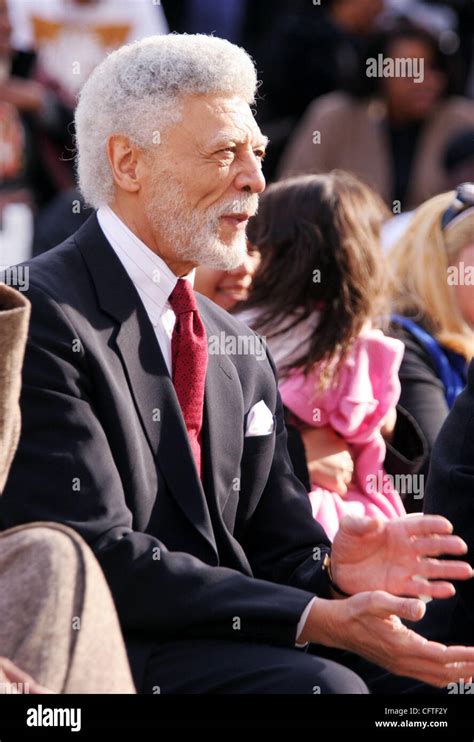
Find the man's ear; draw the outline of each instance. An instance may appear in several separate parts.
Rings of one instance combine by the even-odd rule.
[[[114,134],[109,137],[107,144],[107,152],[113,175],[116,185],[123,190],[130,193],[136,193],[140,188],[140,183],[138,177],[138,162],[140,154],[139,148],[131,142],[127,136],[118,134]]]

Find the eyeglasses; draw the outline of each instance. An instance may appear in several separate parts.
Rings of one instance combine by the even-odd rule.
[[[474,206],[474,183],[467,182],[458,186],[456,190],[456,195],[452,204],[447,208],[442,217],[441,222],[441,228],[444,230],[453,219],[466,210]]]

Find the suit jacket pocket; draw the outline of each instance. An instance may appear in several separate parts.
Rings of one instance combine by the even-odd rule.
[[[239,502],[237,513],[237,519],[241,525],[251,517],[257,506],[266,485],[273,461],[275,441],[275,430],[268,435],[245,437],[241,467],[241,476]]]

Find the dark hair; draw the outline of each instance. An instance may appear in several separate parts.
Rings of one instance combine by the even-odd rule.
[[[378,77],[368,77],[366,73],[366,63],[368,58],[377,58],[379,53],[385,58],[391,56],[391,49],[398,41],[415,40],[422,42],[430,49],[434,68],[440,71],[445,75],[446,83],[442,96],[449,96],[456,92],[460,84],[459,55],[448,55],[441,50],[437,36],[426,29],[409,21],[401,19],[390,29],[376,35],[366,49],[365,54],[360,56],[358,68],[345,82],[343,86],[345,91],[359,98],[367,98],[372,97],[380,93],[380,87],[383,80]]]
[[[309,372],[315,363],[322,362],[322,378],[325,382],[329,373],[337,373],[351,344],[367,320],[375,318],[382,307],[384,284],[383,256],[379,244],[380,226],[388,212],[381,198],[352,174],[337,170],[325,175],[307,175],[287,179],[270,186],[261,198],[258,215],[249,222],[248,240],[260,250],[261,262],[254,279],[249,298],[239,309],[258,308],[260,313],[252,327],[270,339],[310,316],[317,308],[320,312],[320,318],[307,351],[291,365]],[[289,326],[288,319],[295,312],[300,313]]]
[[[454,134],[448,141],[442,155],[442,164],[446,172],[450,173],[465,162],[474,157],[474,127],[467,129],[463,129],[454,133]]]

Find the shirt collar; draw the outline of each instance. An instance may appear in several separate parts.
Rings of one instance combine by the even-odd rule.
[[[169,308],[168,299],[177,282],[178,278],[161,257],[155,253],[130,230],[127,226],[109,206],[101,206],[97,212],[97,218],[102,231],[128,274],[139,294],[152,323],[156,324],[165,309]],[[194,285],[195,269],[183,277]]]

